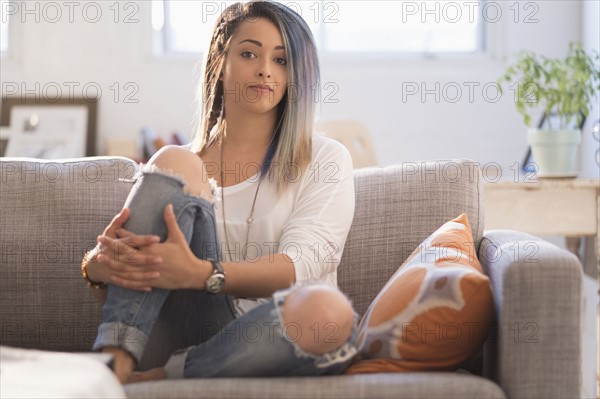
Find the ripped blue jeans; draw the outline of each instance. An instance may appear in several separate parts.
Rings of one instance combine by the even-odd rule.
[[[276,291],[269,301],[236,318],[232,297],[223,294],[209,295],[201,291],[154,289],[150,292],[136,291],[109,284],[106,303],[103,308],[103,316],[93,348],[97,351],[106,346],[119,347],[129,352],[135,358],[139,370],[163,365],[169,378],[296,376],[335,374],[342,373],[356,354],[357,318],[354,314],[354,324],[350,338],[335,351],[319,355],[306,352],[295,343],[299,333],[284,324],[282,311],[285,297],[297,287]],[[166,240],[167,232],[163,217],[164,206],[172,202],[179,226],[189,243],[194,255],[201,259],[220,259],[217,242],[214,210],[210,200],[184,193],[184,182],[176,176],[146,167],[139,174],[124,206],[131,210],[124,228],[137,234],[155,234]],[[159,355],[146,363],[147,352],[170,351]],[[216,185],[211,182],[215,194]]]

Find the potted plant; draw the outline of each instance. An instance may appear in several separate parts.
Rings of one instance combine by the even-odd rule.
[[[528,131],[528,142],[538,169],[538,177],[553,177],[576,176],[578,172],[578,153],[581,136],[580,124],[589,112],[592,101],[600,89],[600,72],[598,64],[599,54],[590,55],[585,52],[579,43],[571,43],[566,58],[562,59],[545,58],[527,50],[519,53],[515,64],[509,66],[497,82],[501,94],[503,84],[516,83],[516,89],[514,84],[509,87],[515,89],[515,103],[517,111],[522,115],[526,125],[530,126],[531,122],[530,110],[543,107],[546,123],[539,128],[530,127]]]

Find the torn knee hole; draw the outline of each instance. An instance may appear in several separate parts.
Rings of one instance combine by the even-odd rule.
[[[284,325],[292,324],[305,331],[311,331],[311,334],[301,334],[294,342],[302,351],[314,355],[319,355],[336,351],[346,343],[352,334],[353,316],[351,306],[344,295],[340,292],[330,290],[329,286],[322,289],[316,287],[300,288],[289,293],[285,300],[280,306],[281,315]],[[325,302],[328,306],[322,306]]]
[[[209,188],[199,187],[201,188],[194,188],[189,185],[181,174],[171,169],[158,167],[154,164],[146,164],[140,169],[139,173],[151,173],[160,175],[175,179],[183,185],[183,192],[188,195],[205,199],[212,203],[217,199],[217,184],[214,178],[208,178]]]

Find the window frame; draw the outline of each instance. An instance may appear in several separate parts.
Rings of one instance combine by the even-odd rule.
[[[8,15],[8,38],[7,42],[8,48],[6,52],[0,53],[0,58],[3,68],[20,68],[22,63],[23,37],[23,25],[19,18],[17,18],[13,15]]]
[[[351,52],[326,50],[322,48],[322,44],[325,40],[326,30],[323,23],[319,24],[319,33],[318,46],[319,56],[322,61],[335,63],[348,61],[357,62],[370,62],[375,61],[391,63],[413,61],[420,62],[434,60],[470,60],[497,61],[503,56],[501,51],[503,47],[501,36],[505,29],[505,22],[503,18],[499,23],[487,23],[481,19],[477,30],[478,50],[471,52],[380,52],[355,51]],[[169,12],[167,3],[171,0],[157,0],[163,3],[164,26],[160,31],[155,31],[150,23],[149,29],[151,38],[149,48],[153,58],[165,60],[196,60],[204,56],[203,52],[179,52],[165,50],[169,47],[167,28],[170,29]],[[162,42],[160,52],[156,52],[155,35],[160,34]],[[490,0],[476,0],[481,4],[485,3]],[[150,18],[152,11],[149,7]],[[324,2],[328,0],[314,0]]]

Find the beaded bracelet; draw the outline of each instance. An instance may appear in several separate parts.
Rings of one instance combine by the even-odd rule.
[[[89,256],[89,254],[96,250],[96,248],[95,248],[85,253],[81,265],[81,273],[83,277],[86,281],[88,286],[97,289],[102,289],[106,288],[107,283],[101,282],[96,282],[90,279],[88,275],[87,268],[88,265],[90,261]]]

